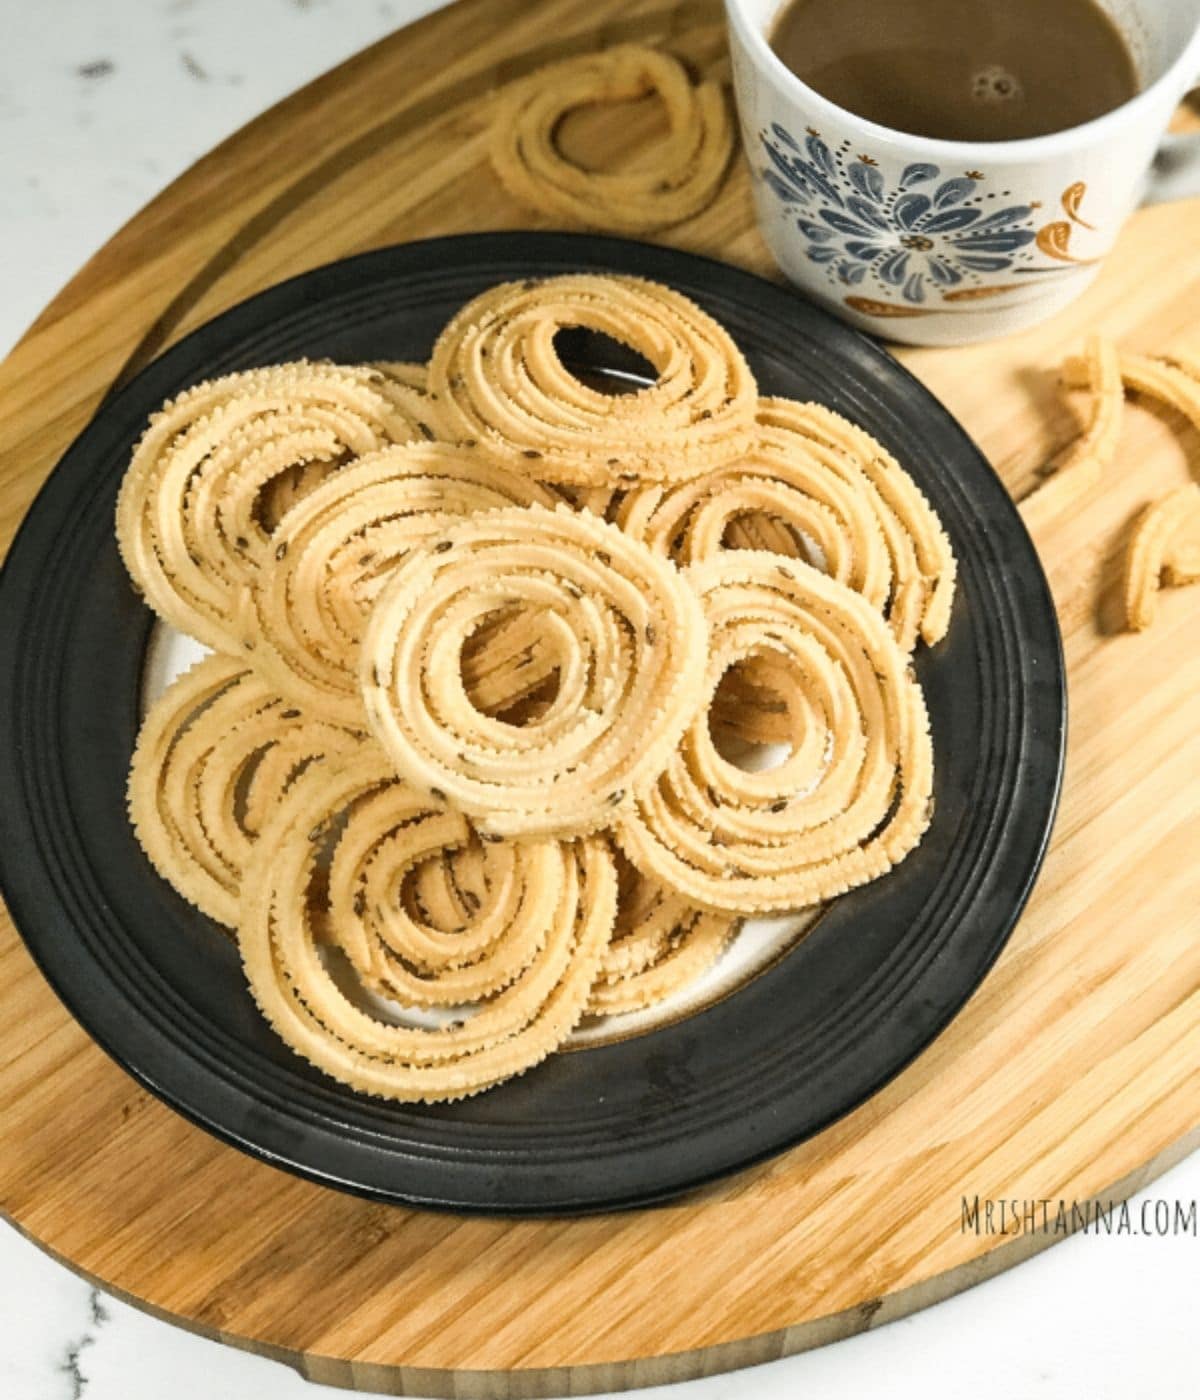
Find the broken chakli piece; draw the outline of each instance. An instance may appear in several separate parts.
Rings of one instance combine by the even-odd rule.
[[[1054,518],[1097,486],[1115,457],[1127,389],[1162,403],[1188,419],[1194,428],[1200,429],[1200,357],[1184,350],[1156,356],[1122,353],[1113,342],[1095,334],[1089,338],[1084,356],[1068,357],[1061,370],[1065,387],[1090,391],[1089,422],[1060,469],[1021,504],[1026,522],[1034,527]],[[1189,483],[1147,504],[1134,522],[1126,544],[1123,572],[1123,601],[1127,629],[1145,631],[1154,621],[1160,587],[1181,587],[1200,581],[1200,485]]]

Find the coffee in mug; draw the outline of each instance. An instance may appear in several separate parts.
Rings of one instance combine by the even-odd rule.
[[[770,32],[771,48],[802,81],[835,104],[882,126],[917,135],[959,141],[1000,141],[1039,136],[1077,126],[1116,108],[1134,96],[1139,86],[1133,55],[1113,19],[1092,0],[854,0],[790,0],[775,19]]]

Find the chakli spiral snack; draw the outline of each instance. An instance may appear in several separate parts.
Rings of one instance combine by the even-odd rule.
[[[430,366],[430,394],[436,397],[441,437],[483,443],[504,462],[541,480],[599,487],[650,480],[679,480],[736,457],[752,441],[757,389],[745,360],[725,330],[687,298],[661,285],[634,278],[579,274],[496,286],[473,300],[456,315],[436,341]],[[654,384],[616,397],[587,386],[563,364],[554,342],[558,331],[576,326],[602,332],[640,352],[657,372]]]
[[[904,650],[911,650],[920,634],[932,645],[946,633],[957,568],[945,532],[909,474],[873,439],[827,409],[784,399],[760,400],[758,440],[737,461],[670,488],[651,484],[626,492],[615,513],[623,530],[683,564],[710,558],[725,547],[758,549],[805,559],[856,590],[885,615]],[[754,744],[787,742],[789,720],[775,685],[764,674],[765,658],[741,666],[732,684],[724,686],[714,706],[715,720],[738,738]]]
[[[928,824],[932,784],[932,750],[921,689],[906,672],[907,658],[878,613],[860,595],[803,562],[783,564],[773,555],[736,550],[690,567],[686,576],[703,601],[711,632],[705,691],[711,698],[725,673],[748,659],[768,655],[790,668],[794,684],[789,699],[797,714],[793,750],[779,767],[754,774],[736,767],[717,752],[704,713],[695,721],[658,782],[617,820],[617,840],[634,864],[699,906],[731,912],[754,913],[804,908],[880,876],[916,845]]]
[[[674,566],[587,513],[535,506],[486,513],[447,530],[437,544],[413,551],[395,570],[372,613],[362,648],[360,671],[369,724],[403,778],[470,813],[481,830],[500,836],[584,833],[605,826],[658,774],[695,712],[705,661],[707,626],[698,600]],[[521,729],[477,711],[464,690],[460,659],[465,643],[483,623],[516,610],[540,612],[547,645],[558,669],[558,691],[545,713]]]
[[[740,352],[719,325],[677,292],[635,279],[580,274],[495,287],[462,309],[439,338],[431,364],[281,365],[199,385],[156,415],[133,456],[118,508],[119,541],[133,579],[162,617],[214,649],[150,706],[132,760],[128,797],[135,831],[155,868],[201,911],[235,931],[250,989],[269,1023],[296,1052],[352,1088],[398,1100],[458,1099],[522,1072],[562,1045],[582,1018],[615,1017],[668,1003],[716,965],[747,914],[803,910],[886,871],[916,845],[929,819],[933,752],[909,654],[947,631],[956,565],[942,526],[910,476],[867,434],[820,405],[761,398]],[[633,394],[605,395],[566,368],[555,337],[575,327],[617,338],[652,363],[657,381]],[[1143,589],[1200,576],[1200,530],[1164,504],[1139,528],[1137,577]],[[744,747],[785,745],[781,763],[764,771]]]
[[[260,514],[263,493],[274,480],[314,464],[333,465],[391,443],[409,441],[432,432],[417,416],[420,393],[375,369],[299,362],[225,377],[197,386],[170,402],[150,421],[123,480],[117,511],[117,538],[126,567],[149,605],[166,621],[220,651],[241,651],[247,643],[246,590],[269,549],[270,533]]]
[[[365,986],[407,1007],[459,1007],[494,996],[519,978],[541,953],[555,915],[566,865],[575,859],[569,846],[561,841],[483,842],[462,814],[431,801],[403,783],[390,782],[352,806],[334,852],[329,873],[330,927]]]
[[[785,436],[764,428],[755,444],[737,461],[669,488],[649,484],[626,494],[616,514],[621,530],[682,565],[702,561],[733,545],[764,550],[821,563],[832,576],[863,593],[882,612],[891,584],[891,567],[881,533],[868,499],[806,452],[795,450]]]
[[[510,194],[537,209],[588,225],[626,233],[650,232],[686,220],[707,207],[717,195],[733,152],[734,136],[732,117],[720,85],[709,80],[694,86],[682,64],[667,54],[640,45],[626,44],[549,64],[504,88],[492,119],[490,152],[494,169]],[[588,170],[565,158],[556,141],[565,114],[585,104],[632,101],[654,93],[660,98],[667,116],[668,135],[626,168],[615,172]]]
[[[439,538],[451,521],[511,504],[553,504],[554,497],[539,485],[489,461],[482,452],[451,444],[423,442],[371,452],[323,483],[289,512],[273,535],[271,554],[256,576],[253,592],[257,667],[280,693],[337,722],[362,728],[365,719],[357,675],[359,647],[370,609],[394,567],[416,546]],[[501,690],[498,703],[513,702],[542,676],[530,675]],[[486,674],[489,662],[485,656],[476,665]]]
[[[1175,489],[1145,508],[1134,525],[1126,551],[1124,581],[1124,600],[1127,623],[1131,630],[1145,630],[1154,620],[1160,581],[1165,575],[1169,583],[1176,586],[1196,581],[1200,574],[1197,566],[1200,562],[1200,484],[1193,482]],[[1177,540],[1182,546],[1177,554],[1172,552]]]
[[[152,706],[142,725],[131,764],[128,787],[130,814],[138,840],[156,868],[183,896],[215,921],[231,928],[236,924],[244,868],[263,822],[299,771],[333,747],[341,748],[354,741],[344,731],[309,719],[287,704],[237,659],[218,655],[204,659],[176,680]]]
[[[314,884],[318,882],[317,839],[332,813],[350,812],[347,827],[334,849],[329,877],[330,923],[337,943],[357,965],[382,966],[383,985],[389,985],[383,943],[398,923],[384,912],[374,929],[367,928],[369,871],[380,862],[373,884],[394,887],[391,870],[404,867],[412,852],[389,847],[390,837],[426,812],[445,809],[399,784],[376,754],[345,763],[329,762],[309,768],[280,805],[255,847],[246,880],[237,940],[254,1000],[279,1035],[296,1051],[326,1073],[360,1091],[397,1100],[443,1100],[464,1097],[530,1068],[559,1046],[583,1014],[615,918],[617,883],[614,862],[604,838],[544,843],[548,855],[524,887],[539,903],[541,941],[535,950],[524,949],[501,988],[461,1018],[434,1029],[393,1024],[360,1008],[346,998],[319,949],[320,931],[312,913]]]
[[[405,920],[405,962],[422,967],[417,996],[431,1001],[445,1000],[445,973],[475,959],[480,949],[497,946],[486,924],[507,926],[495,910],[498,890],[513,904],[525,885],[509,878],[513,862],[544,858],[557,842],[481,840],[467,824],[465,835],[455,826],[439,851],[432,850],[441,836],[427,843],[429,854],[416,853],[404,877],[393,879]],[[618,902],[612,940],[604,953],[588,1005],[588,1015],[607,1016],[652,1005],[692,981],[716,960],[738,926],[735,918],[700,911],[638,872],[619,852],[614,852],[618,873]],[[364,961],[363,978],[383,991],[386,982]],[[391,950],[383,949],[384,966],[396,966]],[[442,813],[433,819],[447,824],[453,814]],[[532,888],[538,889],[536,872],[531,871]],[[510,926],[505,940],[514,939]]]
[[[780,398],[760,401],[758,435],[753,445],[735,461],[669,488],[649,484],[626,493],[615,515],[623,530],[683,564],[704,560],[730,546],[762,549],[811,562],[860,593],[888,617],[901,645],[911,650],[919,631],[931,645],[945,634],[954,590],[955,564],[945,533],[911,478],[873,439],[825,409]]]

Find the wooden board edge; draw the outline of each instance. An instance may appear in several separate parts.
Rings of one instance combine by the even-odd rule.
[[[298,1352],[237,1333],[228,1332],[176,1315],[87,1271],[53,1249],[6,1212],[0,1210],[0,1217],[49,1257],[93,1287],[165,1323],[217,1343],[231,1346],[291,1367],[308,1381],[356,1392],[446,1400],[549,1400],[553,1397],[597,1394],[670,1384],[761,1365],[854,1336],[931,1307],[992,1278],[1069,1237],[1074,1231],[1021,1234],[942,1274],[923,1279],[895,1293],[797,1325],[692,1351],[616,1362],[505,1371],[412,1367]],[[1122,1203],[1200,1149],[1200,1125],[1082,1205]]]

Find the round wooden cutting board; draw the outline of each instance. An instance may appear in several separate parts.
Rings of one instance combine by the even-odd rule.
[[[421,1213],[364,1202],[288,1176],[224,1146],[161,1105],[104,1057],[54,998],[7,919],[0,917],[0,1209],[33,1240],[105,1288],[183,1326],[291,1363],[314,1380],[391,1393],[486,1396],[576,1393],[675,1380],[770,1359],[874,1326],[968,1286],[1053,1241],[1055,1235],[989,1236],[962,1229],[964,1198],[1120,1199],[1200,1143],[1200,590],[1172,589],[1148,633],[1123,633],[1118,610],[1120,557],[1129,520],[1144,503],[1186,479],[1200,441],[1170,414],[1131,406],[1118,466],[1079,507],[1036,527],[1064,633],[1073,716],[1064,795],[1054,842],[1034,898],[1000,961],[959,1017],[915,1064],[854,1114],[784,1156],[663,1208],[573,1220],[497,1220]],[[728,60],[717,6],[656,0],[464,0],[367,51],[271,111],[201,161],[108,244],[50,306],[0,369],[0,548],[5,548],[37,488],[106,394],[172,341],[251,292],[321,263],[381,245],[439,234],[550,225],[505,196],[485,163],[485,134],[496,85],[551,58],[629,38],[659,43],[704,72],[721,72]],[[1035,488],[1038,471],[1079,432],[1077,408],[1056,384],[1057,363],[1097,329],[1140,351],[1183,339],[1200,316],[1200,202],[1139,212],[1088,294],[1045,327],[986,346],[900,355],[966,425],[1019,500]],[[752,219],[745,169],[736,166],[717,205],[660,240],[775,275]],[[575,115],[563,138],[582,159],[613,160],[656,133],[652,104]]]

